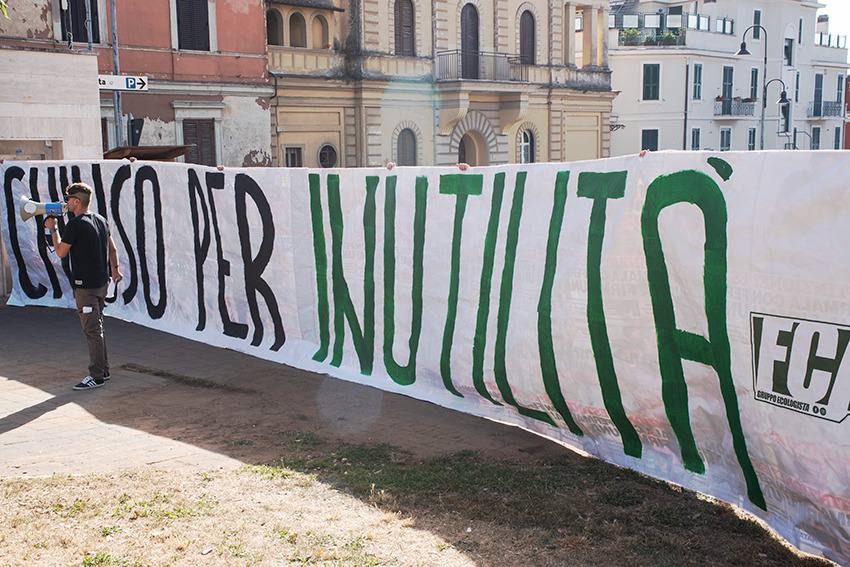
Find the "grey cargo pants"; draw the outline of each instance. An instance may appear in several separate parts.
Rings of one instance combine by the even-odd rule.
[[[75,288],[74,295],[82,329],[88,343],[90,361],[89,370],[89,375],[99,381],[109,374],[109,368],[103,322],[103,312],[107,286],[97,288]]]

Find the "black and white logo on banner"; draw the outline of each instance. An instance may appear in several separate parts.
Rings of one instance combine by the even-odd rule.
[[[757,400],[830,421],[842,422],[850,411],[850,357],[847,353],[850,340],[850,325],[844,325],[757,313],[751,313],[751,332],[755,396]]]

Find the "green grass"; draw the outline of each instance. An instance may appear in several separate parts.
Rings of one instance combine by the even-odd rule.
[[[330,444],[314,438],[308,443],[297,443],[301,433],[289,435],[291,441],[283,458],[267,465],[245,467],[248,471],[271,478],[300,478],[306,475],[381,508],[430,523],[441,517],[461,516],[461,522],[507,527],[514,532],[527,531],[536,533],[541,549],[580,550],[592,557],[609,550],[627,562],[649,560],[654,564],[671,565],[713,556],[720,563],[737,563],[744,557],[759,557],[766,564],[788,563],[790,553],[755,524],[738,518],[728,506],[708,503],[693,493],[631,471],[572,454],[545,461],[514,462],[491,459],[470,451],[419,460],[406,452],[387,445]],[[309,536],[288,531],[280,539],[294,537],[300,552],[291,558],[293,563],[309,564],[331,560],[343,555],[338,544],[311,544]],[[452,544],[460,550],[478,554],[474,541],[461,540]],[[328,556],[309,552],[316,548],[334,551]],[[354,541],[349,553],[362,548],[362,542]],[[735,543],[718,547],[717,541]]]
[[[93,567],[107,565],[111,565],[125,567],[142,567],[141,563],[137,561],[124,558],[118,558],[106,553],[97,552],[95,553],[88,553],[83,557],[82,564],[83,567]]]
[[[156,493],[148,499],[133,499],[125,493],[119,497],[117,505],[113,509],[112,517],[120,519],[127,519],[134,520],[140,518],[151,518],[157,520],[172,520],[206,514],[211,510],[213,504],[203,498],[193,502],[184,501],[181,499],[177,502],[172,502],[172,497],[162,493]]]

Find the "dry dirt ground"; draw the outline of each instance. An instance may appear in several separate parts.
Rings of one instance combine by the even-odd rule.
[[[108,321],[114,378],[104,389],[71,395],[66,368],[85,365],[81,339],[72,314],[57,310],[0,308],[0,462],[0,547],[0,566],[11,565],[353,565],[518,566],[621,565],[828,565],[822,561],[800,556],[755,523],[706,498],[569,451],[525,432],[406,398],[304,372],[115,321]],[[145,458],[169,443],[205,450],[196,460]],[[133,452],[102,440],[135,431]],[[27,391],[42,394],[44,401],[27,403]],[[63,357],[33,357],[49,348]],[[76,433],[80,422],[94,424]]]

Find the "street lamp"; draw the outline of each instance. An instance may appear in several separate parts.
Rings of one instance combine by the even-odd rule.
[[[809,138],[810,144],[810,150],[812,149],[813,137],[809,133],[804,130],[799,131],[794,127],[794,133],[793,146],[795,150],[798,150],[797,143],[796,139],[798,134],[803,134]]]
[[[774,82],[779,82],[782,86],[782,90],[780,95],[780,99],[776,103],[781,106],[783,105],[790,104],[790,101],[787,97],[787,87],[783,80],[778,78],[768,80],[765,85],[765,89]]]
[[[787,96],[787,87],[783,80],[778,78],[774,78],[766,82],[764,89],[765,95],[764,106],[766,106],[766,95],[768,86],[775,82],[779,82],[782,86],[782,90],[777,105],[779,105],[782,119],[786,120],[786,127],[785,131],[786,133],[791,126],[790,121],[790,113],[785,114],[790,105],[790,101]]]
[[[746,29],[742,36],[742,42],[739,50],[735,56],[744,56],[751,55],[747,48],[746,40],[746,36],[749,31],[758,28],[764,33],[764,55],[762,76],[764,83],[762,102],[762,107],[760,121],[760,150],[764,150],[765,128],[765,117],[767,101],[766,102],[767,92],[767,84],[766,79],[767,73],[768,53],[767,49],[768,41],[768,35],[767,31],[763,26],[756,24]]]

